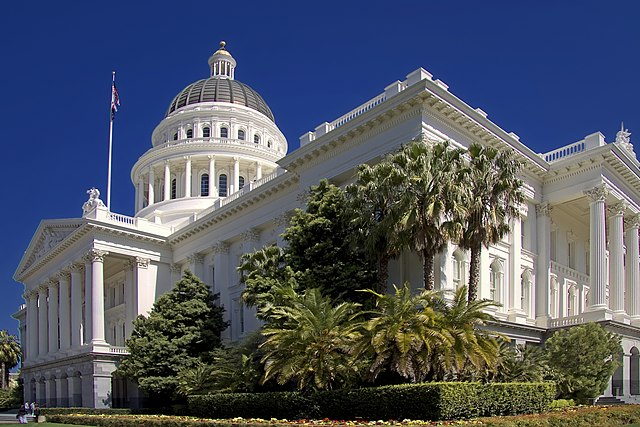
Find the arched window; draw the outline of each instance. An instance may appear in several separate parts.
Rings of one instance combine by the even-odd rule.
[[[254,142],[255,144],[259,144],[260,142],[260,136],[257,134],[255,134],[254,137]]]
[[[503,272],[502,263],[499,259],[495,259],[490,267],[490,278],[489,299],[496,302],[500,302],[500,294],[502,286]]]
[[[209,127],[208,126],[204,126],[206,127],[203,127],[203,137],[205,138],[209,138],[211,135],[211,131]]]
[[[228,128],[226,127],[221,127],[220,130],[220,137],[223,138],[228,138]]]
[[[209,196],[209,175],[206,173],[201,176],[201,188],[200,195],[204,197],[205,196]]]
[[[178,132],[176,132],[177,133],[174,133],[173,138],[174,142],[176,140],[178,140]]]
[[[171,180],[171,199],[176,199],[177,197],[177,183],[175,178]]]
[[[241,140],[245,140],[245,131],[241,129],[239,130],[238,131],[238,139]]]
[[[457,289],[466,284],[465,275],[465,264],[464,253],[460,249],[456,249],[453,254],[452,258],[453,268],[453,280],[454,288]]]
[[[532,281],[531,271],[527,270],[522,273],[521,280],[521,308],[527,316],[531,316],[530,307],[530,293]]]
[[[567,316],[573,316],[578,314],[578,290],[577,285],[574,283],[568,287],[567,292]]]
[[[242,189],[244,187],[245,183],[245,178],[242,176],[240,176],[239,179],[239,189]]]
[[[186,137],[189,138],[193,138],[193,129],[187,129],[186,133]]]
[[[272,148],[272,142],[270,139],[267,143],[268,148]]]
[[[559,285],[558,280],[556,276],[551,276],[551,284],[550,307],[550,316],[553,318],[559,318]]]
[[[219,177],[218,187],[219,191],[219,196],[222,197],[226,197],[228,193],[227,184],[227,175],[222,173]]]

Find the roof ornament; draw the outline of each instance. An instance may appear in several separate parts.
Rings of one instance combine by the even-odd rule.
[[[615,142],[619,144],[635,156],[635,153],[633,149],[633,145],[631,144],[630,137],[631,133],[626,129],[624,128],[624,124],[625,123],[621,122],[621,129],[617,132]]]
[[[82,207],[83,211],[83,216],[85,216],[92,211],[97,207],[103,207],[105,206],[103,202],[100,198],[100,192],[97,188],[93,187],[87,191],[88,196],[89,194],[89,199],[84,203]]]
[[[226,43],[223,39],[219,44],[219,49],[210,57],[208,62],[210,67],[212,77],[220,77],[234,79],[234,73],[236,62],[232,56],[226,49]]]

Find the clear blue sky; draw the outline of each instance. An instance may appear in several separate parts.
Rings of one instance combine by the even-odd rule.
[[[41,218],[78,218],[89,187],[96,186],[106,193],[108,121],[111,71],[115,68],[122,106],[115,122],[112,211],[133,215],[134,189],[128,174],[135,160],[151,146],[150,136],[175,94],[192,82],[208,76],[207,60],[222,38],[237,61],[236,78],[263,94],[292,150],[298,147],[298,137],[322,122],[332,120],[379,93],[387,85],[421,66],[448,84],[451,91],[472,106],[483,108],[500,127],[518,134],[534,151],[543,152],[573,142],[599,130],[611,141],[623,120],[634,141],[640,141],[640,1],[452,1],[263,1],[49,1],[6,1],[2,8],[0,81],[2,97],[0,112],[4,164],[0,171],[0,181],[4,185],[2,209],[0,328],[17,334],[17,323],[11,317],[21,302],[22,287],[11,278]]]

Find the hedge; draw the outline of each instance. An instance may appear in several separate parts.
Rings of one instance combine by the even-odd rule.
[[[554,383],[515,383],[493,384],[443,382],[439,383],[405,384],[401,385],[329,391],[306,395],[294,392],[248,393],[224,393],[189,397],[189,413],[194,416],[210,418],[281,418],[292,419],[307,418],[362,419],[374,420],[381,419],[412,419],[435,420],[465,419],[480,416],[509,415],[547,411],[555,395]]]
[[[487,427],[590,427],[617,427],[640,422],[640,405],[625,405],[610,407],[579,407],[542,414],[473,419],[467,423],[471,425]],[[303,427],[344,427],[346,422],[330,422],[323,420],[317,423],[310,421],[306,423],[277,420],[263,421],[238,419],[226,420],[209,420],[184,417],[146,416],[134,415],[52,415],[46,417],[49,422],[91,425],[109,427]],[[394,427],[416,427],[434,425],[433,423],[412,421],[393,423]],[[362,423],[348,423],[353,427],[371,427]],[[392,423],[374,423],[380,427],[391,426]],[[467,421],[454,422],[455,425],[466,425]]]

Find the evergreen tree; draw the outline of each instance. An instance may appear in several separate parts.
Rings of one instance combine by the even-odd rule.
[[[140,388],[159,404],[175,399],[178,384],[177,373],[184,369],[197,366],[199,361],[208,362],[214,349],[220,347],[220,334],[228,325],[223,319],[224,309],[214,304],[218,296],[211,293],[210,288],[190,272],[185,270],[184,275],[171,291],[158,299],[147,317],[140,315],[134,322],[134,329],[130,338],[126,342],[130,355],[123,361],[118,369],[118,374],[131,379],[138,384]]]

